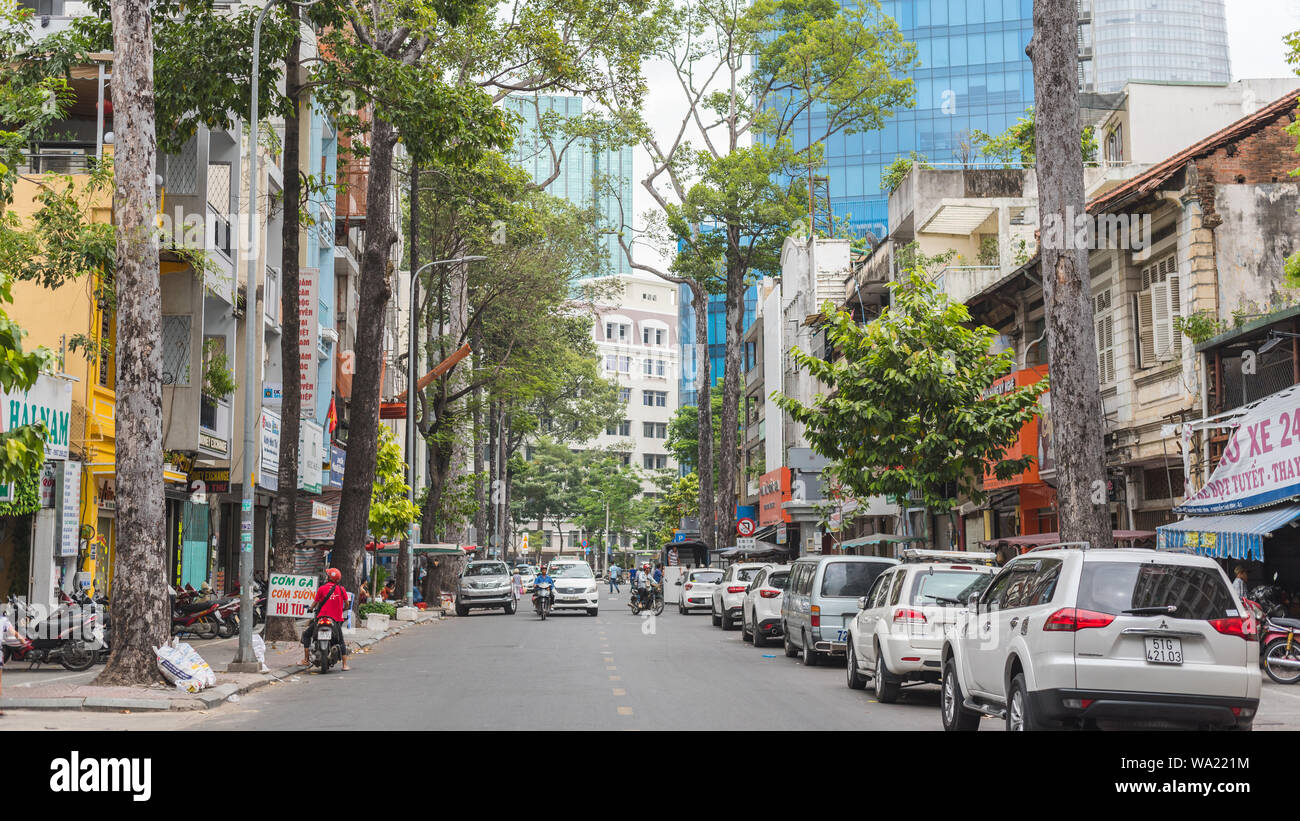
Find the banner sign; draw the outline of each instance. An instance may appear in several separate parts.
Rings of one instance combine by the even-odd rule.
[[[317,588],[317,577],[312,575],[275,574],[270,577],[267,605],[267,617],[278,616],[297,619],[310,617],[310,612],[313,605]]]
[[[332,488],[341,489],[343,486],[343,480],[345,468],[346,455],[346,451],[336,445],[331,445],[330,452],[330,467],[328,481],[328,486]]]
[[[260,448],[261,458],[261,464],[256,483],[266,490],[274,491],[278,490],[278,468],[279,462],[280,428],[281,422],[278,413],[264,408],[261,415],[261,444]]]
[[[29,391],[0,392],[0,431],[9,431],[22,426],[44,423],[46,427],[44,450],[44,460],[49,461],[67,460],[69,453],[69,442],[72,392],[72,382],[66,379],[41,374]]]
[[[1206,485],[1175,509],[1176,513],[1203,514],[1248,510],[1300,496],[1300,386],[1292,386],[1262,400],[1242,416],[1239,425],[1232,435],[1214,472]]]
[[[302,267],[299,273],[299,346],[301,398],[301,405],[304,416],[311,416],[316,403],[317,352],[319,325],[318,269]]]
[[[61,531],[60,558],[76,557],[79,549],[80,514],[80,491],[81,463],[76,461],[65,461],[62,466],[63,472],[62,523]]]

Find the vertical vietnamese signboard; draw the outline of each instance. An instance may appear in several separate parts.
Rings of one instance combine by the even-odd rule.
[[[62,463],[63,475],[62,520],[60,548],[60,558],[77,557],[79,548],[80,511],[80,488],[81,462],[69,460]]]
[[[300,326],[299,335],[299,356],[302,417],[313,419],[316,396],[319,296],[318,297],[319,274],[318,268],[300,268],[298,301]]]
[[[298,479],[298,488],[318,495],[322,489],[322,464],[324,460],[324,436],[322,426],[303,418],[300,424]]]
[[[278,471],[280,436],[280,416],[273,411],[263,408],[261,417],[260,468],[257,484],[268,491],[278,491]]]

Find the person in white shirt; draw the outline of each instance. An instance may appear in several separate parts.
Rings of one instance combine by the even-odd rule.
[[[0,642],[7,643],[20,643],[23,641],[10,621],[5,615],[0,614]],[[2,673],[4,662],[4,656],[3,651],[0,651],[0,673]],[[2,693],[2,683],[0,683],[0,693]],[[3,711],[0,711],[0,715],[3,715]]]

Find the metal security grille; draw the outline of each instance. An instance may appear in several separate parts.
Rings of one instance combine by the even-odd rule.
[[[1256,374],[1242,374],[1242,360],[1240,356],[1224,356],[1222,362],[1224,407],[1229,408],[1248,403],[1270,395],[1295,383],[1291,344],[1285,344],[1256,357]]]
[[[163,358],[163,385],[188,386],[190,382],[191,340],[191,315],[164,315],[162,324]]]
[[[207,202],[218,214],[225,215],[230,211],[230,202],[231,166],[227,163],[210,163],[207,168]]]
[[[165,155],[166,169],[164,173],[164,187],[169,193],[189,195],[194,194],[198,176],[197,161],[197,143],[195,138],[191,138],[182,148],[181,153],[174,155]]]

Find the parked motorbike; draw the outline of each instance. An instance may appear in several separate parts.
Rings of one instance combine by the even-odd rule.
[[[1286,590],[1277,584],[1260,584],[1249,590],[1246,598],[1255,602],[1267,617],[1287,617],[1290,597]]]
[[[542,620],[545,620],[553,604],[554,593],[551,584],[543,582],[535,585],[533,597],[533,602],[537,613]]]
[[[655,615],[661,615],[665,607],[662,585],[654,584],[647,592],[634,588],[629,600],[629,607],[634,615],[639,613],[643,610],[652,610]]]
[[[1300,640],[1295,636],[1300,627],[1300,620],[1280,617],[1266,617],[1261,630],[1263,648],[1261,657],[1266,674],[1275,682],[1281,684],[1294,684],[1300,681]]]
[[[309,659],[311,664],[318,667],[321,673],[327,673],[331,666],[342,660],[341,648],[333,642],[334,631],[342,628],[331,619],[327,617],[321,617],[316,621],[315,632],[310,647]]]
[[[98,659],[104,633],[95,613],[66,605],[62,605],[43,620],[28,607],[10,595],[9,600],[14,617],[12,621],[21,643],[17,645],[2,645],[5,661],[26,661],[34,666],[45,663],[59,663],[71,672],[82,672],[91,668]]]
[[[217,626],[217,635],[222,638],[229,638],[238,634],[240,627],[239,617],[241,604],[241,599],[237,596],[221,598],[217,602],[217,614],[220,620]]]
[[[172,635],[189,633],[205,639],[216,638],[223,619],[218,612],[220,606],[219,601],[196,599],[192,587],[189,591],[173,592],[175,598],[172,609]]]

